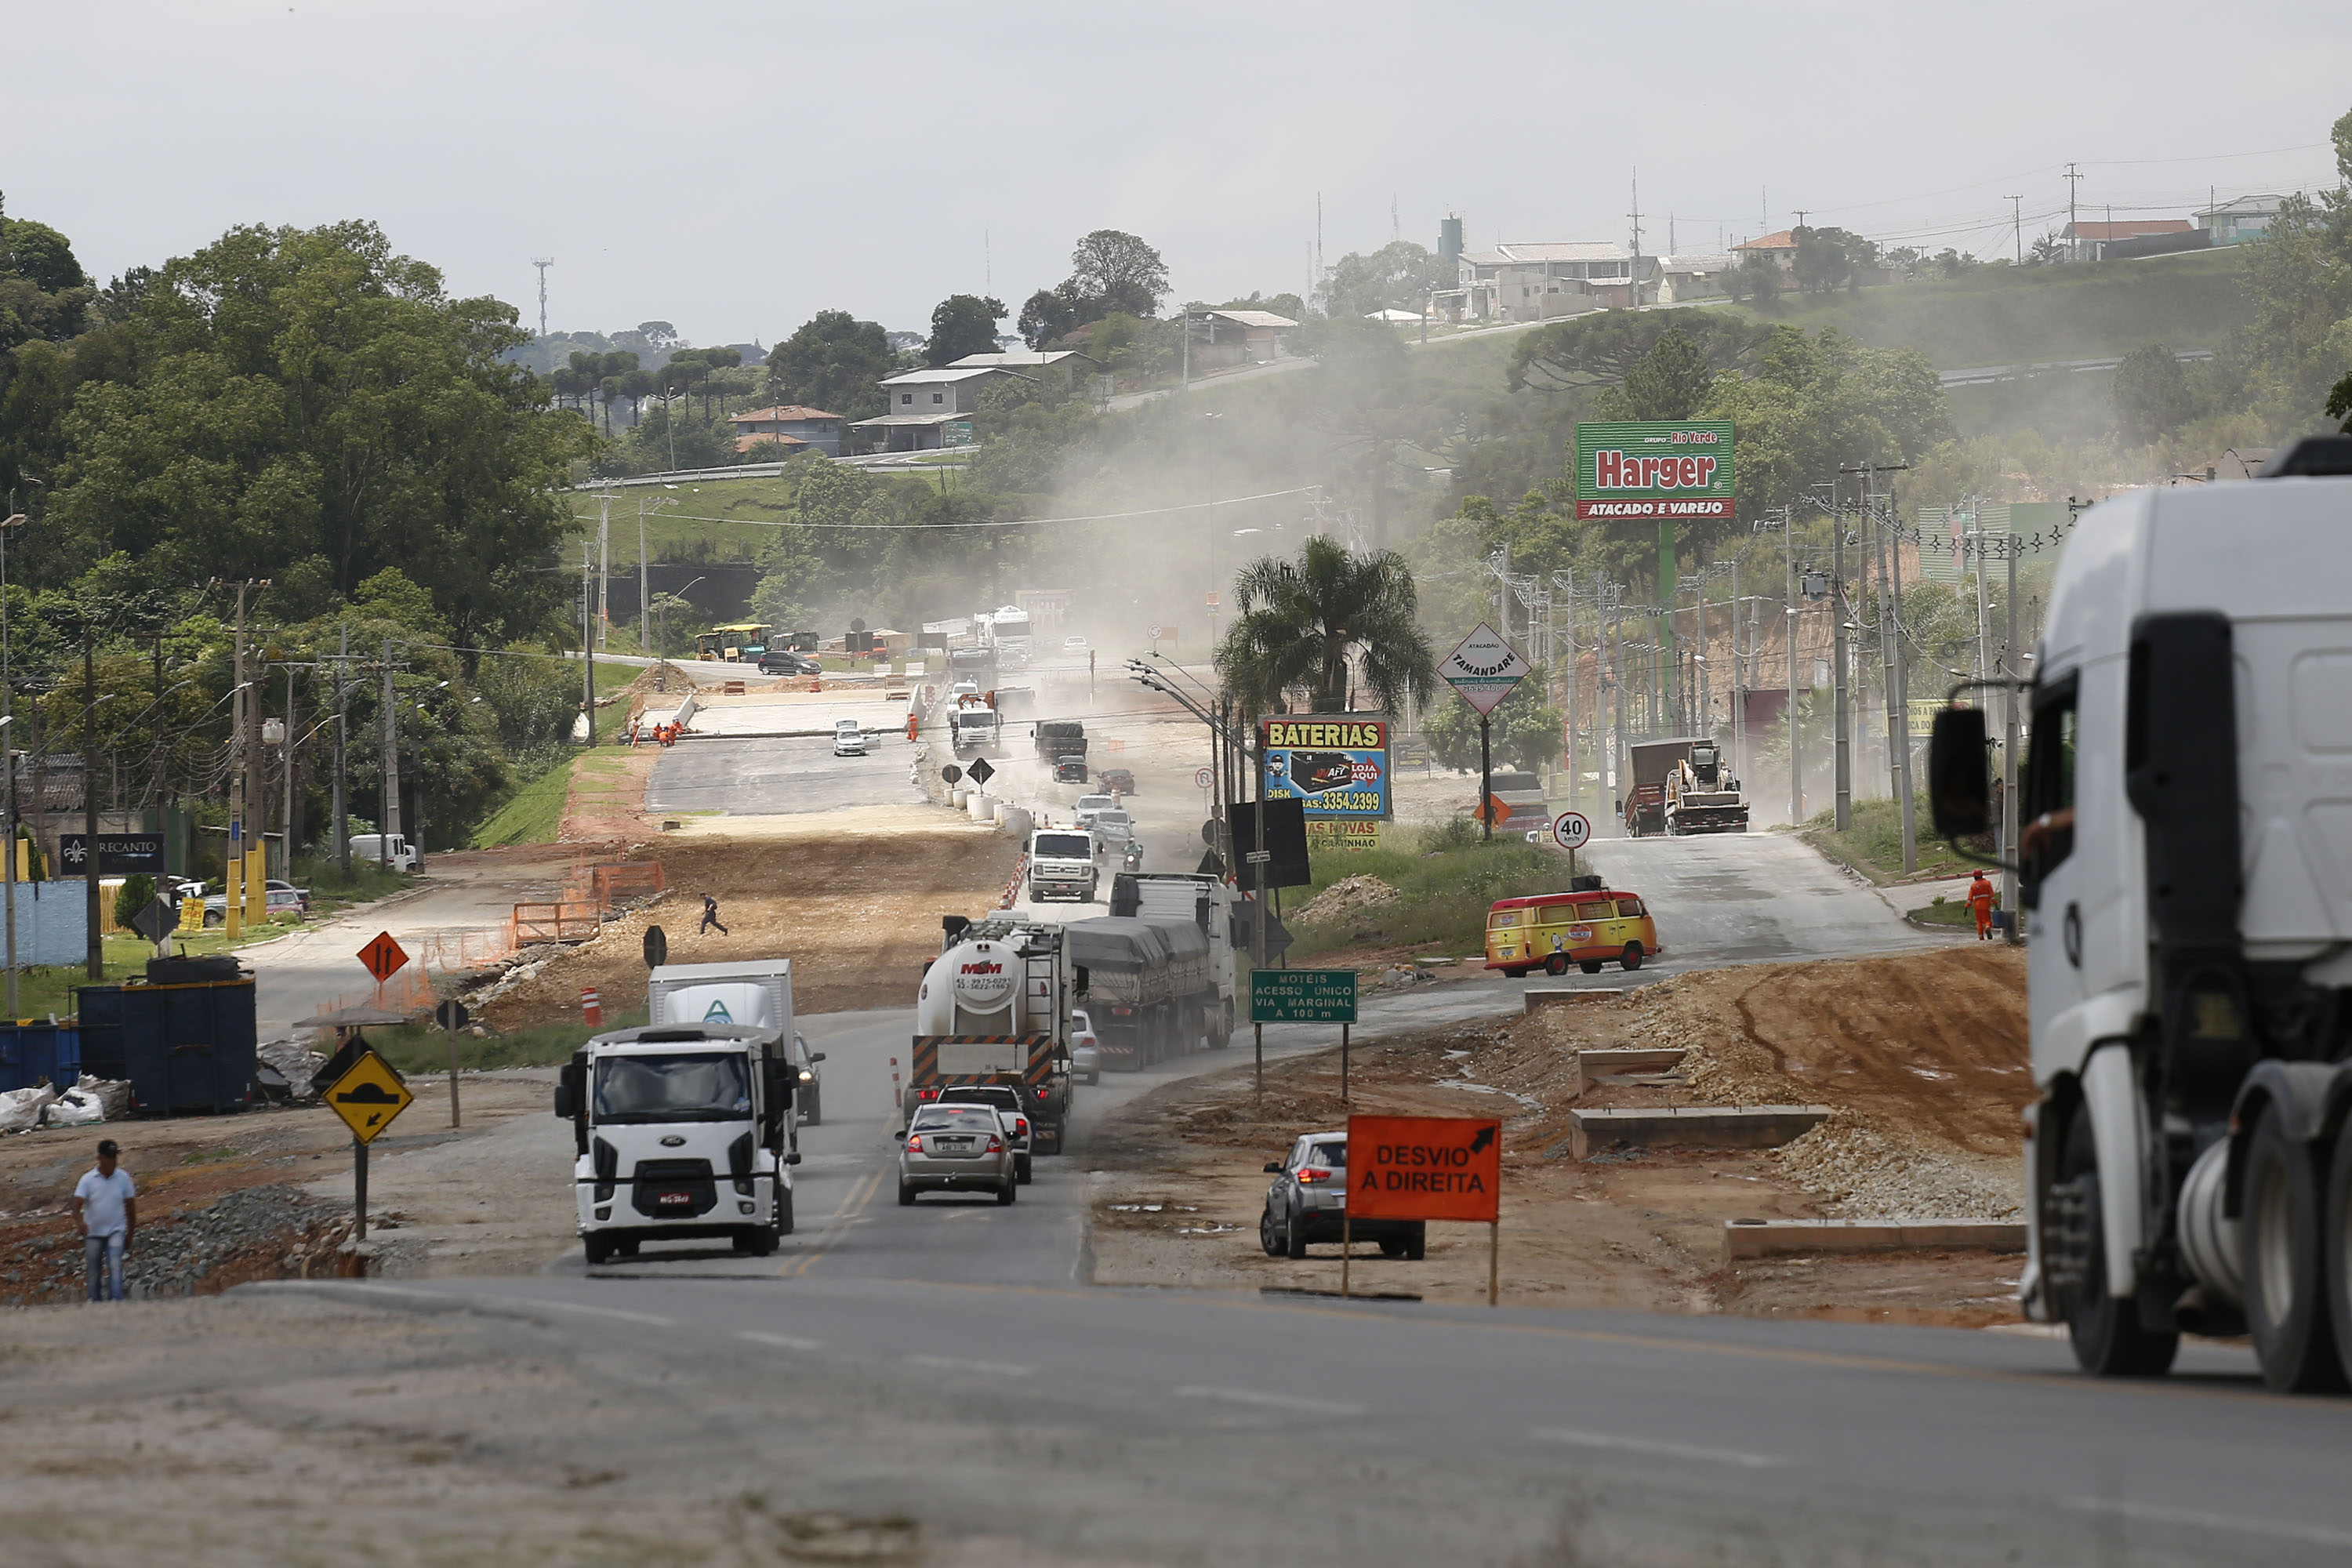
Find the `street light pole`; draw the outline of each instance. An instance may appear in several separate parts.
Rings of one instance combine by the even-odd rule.
[[[16,889],[18,852],[17,842],[15,751],[12,733],[0,747],[0,760],[5,760],[6,770],[5,809],[5,1002],[9,1019],[19,1016],[19,979],[17,961]],[[26,513],[13,513],[0,523],[0,731],[12,726],[13,683],[9,672],[8,615],[5,561],[7,533],[27,523]]]

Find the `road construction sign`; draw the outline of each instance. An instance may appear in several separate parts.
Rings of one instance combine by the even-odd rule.
[[[1471,1118],[1351,1116],[1349,1120],[1349,1218],[1491,1222],[1498,1220],[1500,1124],[1498,1121]]]
[[[1493,794],[1489,794],[1485,801],[1474,814],[1474,818],[1493,826],[1499,826],[1507,822],[1513,814],[1510,805]]]
[[[379,984],[388,981],[390,977],[409,962],[407,953],[388,932],[381,932],[360,951],[357,956]]]
[[[361,1052],[349,1068],[328,1089],[325,1097],[330,1108],[343,1120],[362,1144],[371,1142],[413,1101],[415,1097],[391,1066],[372,1049]]]

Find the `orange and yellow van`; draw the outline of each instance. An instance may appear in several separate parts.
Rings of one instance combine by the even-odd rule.
[[[1599,973],[1606,962],[1616,961],[1627,971],[1638,970],[1645,959],[1663,951],[1651,916],[1640,897],[1622,890],[1589,890],[1501,900],[1491,905],[1486,927],[1486,966],[1516,978],[1539,967],[1557,976],[1573,963],[1588,973]]]

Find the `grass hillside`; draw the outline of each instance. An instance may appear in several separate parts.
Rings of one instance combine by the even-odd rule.
[[[2019,268],[1986,268],[1957,279],[1886,286],[1822,296],[1783,296],[1769,307],[1724,306],[1757,319],[1813,331],[1831,325],[1872,346],[1921,350],[1942,370],[2118,355],[2154,340],[2179,349],[2218,348],[2250,312],[2242,287],[2243,256],[2226,250],[2140,259]]]

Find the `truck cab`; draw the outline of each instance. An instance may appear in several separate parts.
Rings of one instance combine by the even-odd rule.
[[[1046,826],[1033,831],[1029,847],[1028,882],[1031,900],[1041,902],[1053,898],[1064,898],[1087,903],[1093,900],[1098,879],[1091,831],[1083,828]]]
[[[2255,482],[2139,490],[2090,510],[2067,541],[2023,707],[2028,743],[2020,795],[2019,901],[2030,917],[2029,1011],[2036,1100],[2026,1110],[2029,1259],[2019,1290],[2028,1317],[2066,1324],[2079,1363],[2101,1375],[2153,1375],[2169,1369],[2181,1331],[2250,1335],[2266,1384],[2281,1391],[2346,1387],[2352,1339],[2352,850],[2346,758],[2352,757],[2352,439],[2326,437],[2283,451]],[[1930,752],[1929,795],[1939,833],[1963,839],[1990,826],[1983,710],[1952,707],[1938,715]]]
[[[561,1071],[553,1110],[573,1125],[578,1229],[590,1264],[635,1254],[646,1240],[727,1238],[738,1252],[769,1255],[793,1227],[792,1167],[800,1162],[793,1131],[796,1071],[787,1027],[696,1024],[651,1026],[593,1036]]]

